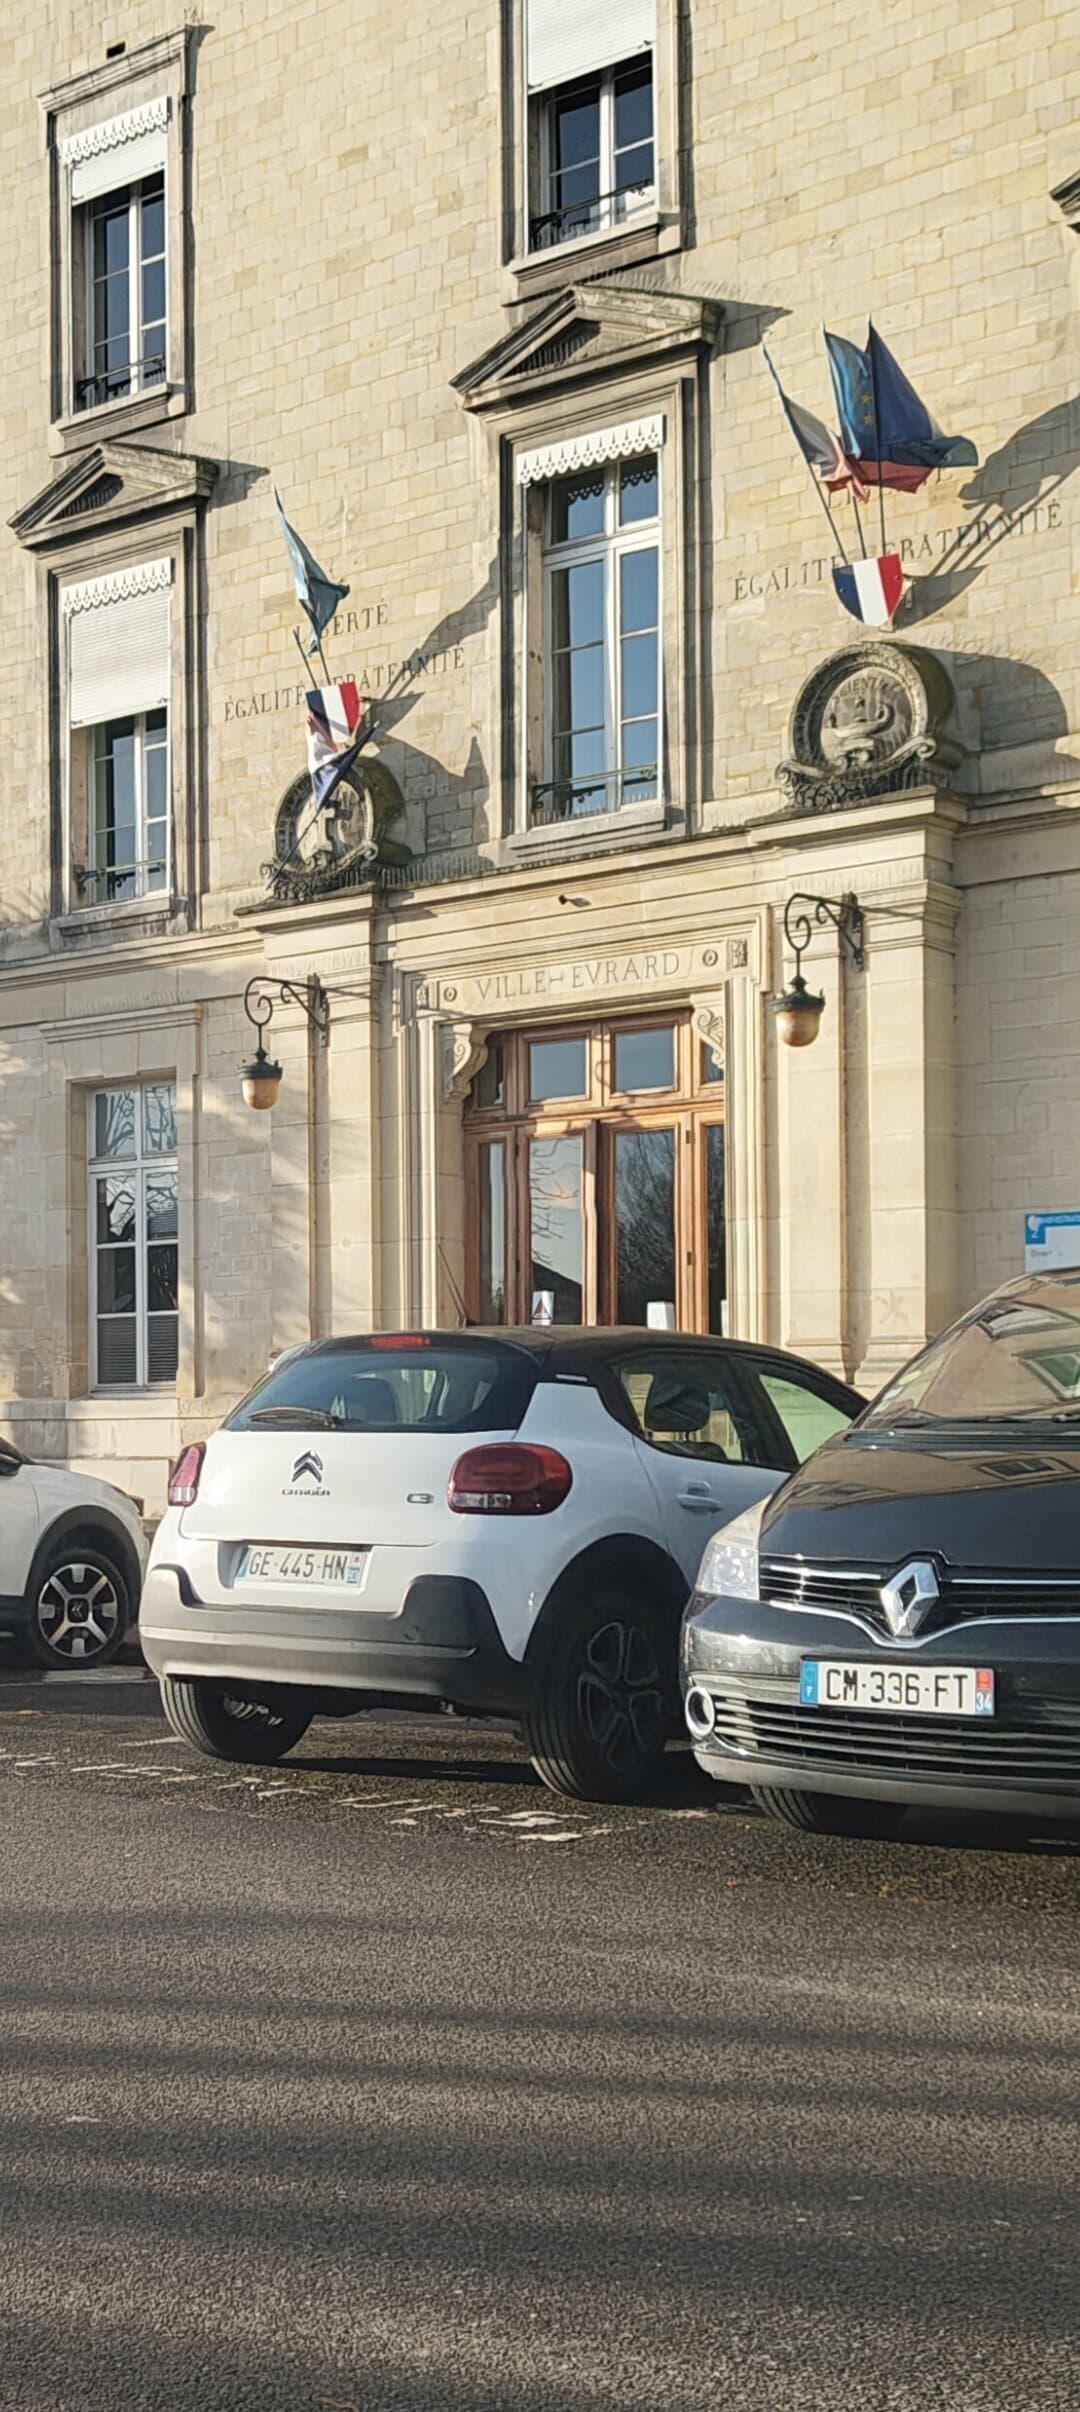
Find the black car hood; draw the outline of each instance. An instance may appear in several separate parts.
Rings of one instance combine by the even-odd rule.
[[[825,1444],[769,1502],[761,1525],[760,1550],[764,1556],[797,1556],[821,1562],[892,1565],[911,1555],[934,1554],[953,1564],[1031,1572],[1080,1569],[1080,1437],[1002,1432],[999,1426],[985,1435],[970,1432],[953,1436],[852,1433]]]

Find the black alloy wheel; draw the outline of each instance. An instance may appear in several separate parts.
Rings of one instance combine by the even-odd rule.
[[[278,1761],[300,1741],[312,1721],[311,1713],[284,1690],[277,1700],[270,1694],[246,1691],[243,1686],[198,1679],[186,1682],[164,1676],[159,1683],[163,1712],[174,1734],[204,1755],[231,1762],[264,1765]]]
[[[112,1552],[89,1536],[76,1536],[57,1544],[33,1579],[27,1637],[33,1656],[48,1670],[79,1670],[106,1665],[121,1647],[129,1621],[130,1603],[128,1585]]]
[[[629,1592],[603,1591],[559,1617],[545,1662],[538,1675],[536,1704],[523,1719],[526,1744],[537,1772],[552,1790],[577,1798],[613,1801],[639,1799],[657,1780],[674,1720],[676,1644],[655,1607]]]

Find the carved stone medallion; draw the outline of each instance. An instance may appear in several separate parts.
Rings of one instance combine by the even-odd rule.
[[[790,809],[800,812],[824,811],[912,787],[947,784],[963,750],[940,732],[954,704],[952,686],[940,661],[920,648],[878,641],[848,647],[819,666],[801,688],[793,710],[789,736],[790,756],[776,772]]]
[[[371,881],[382,863],[400,864],[410,859],[410,848],[388,836],[389,828],[402,817],[405,807],[400,788],[385,763],[365,757],[343,778],[325,810],[315,811],[309,774],[301,774],[289,785],[277,809],[274,832],[274,860],[264,868],[274,897],[281,901],[300,901]]]

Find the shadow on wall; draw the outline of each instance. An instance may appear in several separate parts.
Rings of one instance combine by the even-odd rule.
[[[1080,775],[1080,756],[1056,749],[1069,732],[1068,717],[1058,689],[1045,674],[1029,663],[998,655],[941,650],[940,659],[949,672],[957,698],[956,730],[970,757],[1011,748],[1045,748],[1043,759],[1030,765],[1032,777],[1063,780]]]
[[[1023,531],[1040,535],[1049,534],[1062,523],[1060,491],[1080,463],[1080,396],[1072,396],[1016,430],[960,490],[960,500],[970,514],[969,524],[958,530],[931,572],[913,577],[897,621],[900,634],[952,604],[972,586],[1012,536]],[[905,557],[905,540],[899,539],[896,548]]]

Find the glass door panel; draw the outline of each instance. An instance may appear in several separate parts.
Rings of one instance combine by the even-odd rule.
[[[575,1325],[585,1320],[585,1290],[584,1137],[580,1132],[550,1138],[531,1137],[528,1152],[528,1216],[530,1239],[530,1289],[526,1319],[532,1320],[533,1299],[544,1298],[543,1320]]]
[[[650,1302],[675,1304],[678,1298],[675,1231],[675,1187],[676,1131],[671,1126],[657,1129],[617,1128],[612,1133],[614,1245],[613,1321],[622,1324],[645,1325]]]
[[[506,1290],[505,1141],[497,1140],[482,1145],[477,1152],[477,1186],[479,1290],[478,1305],[480,1322],[498,1324],[506,1321]]]
[[[706,1168],[706,1212],[708,1291],[708,1331],[722,1335],[726,1330],[726,1195],[725,1132],[723,1124],[710,1124],[705,1128]]]

